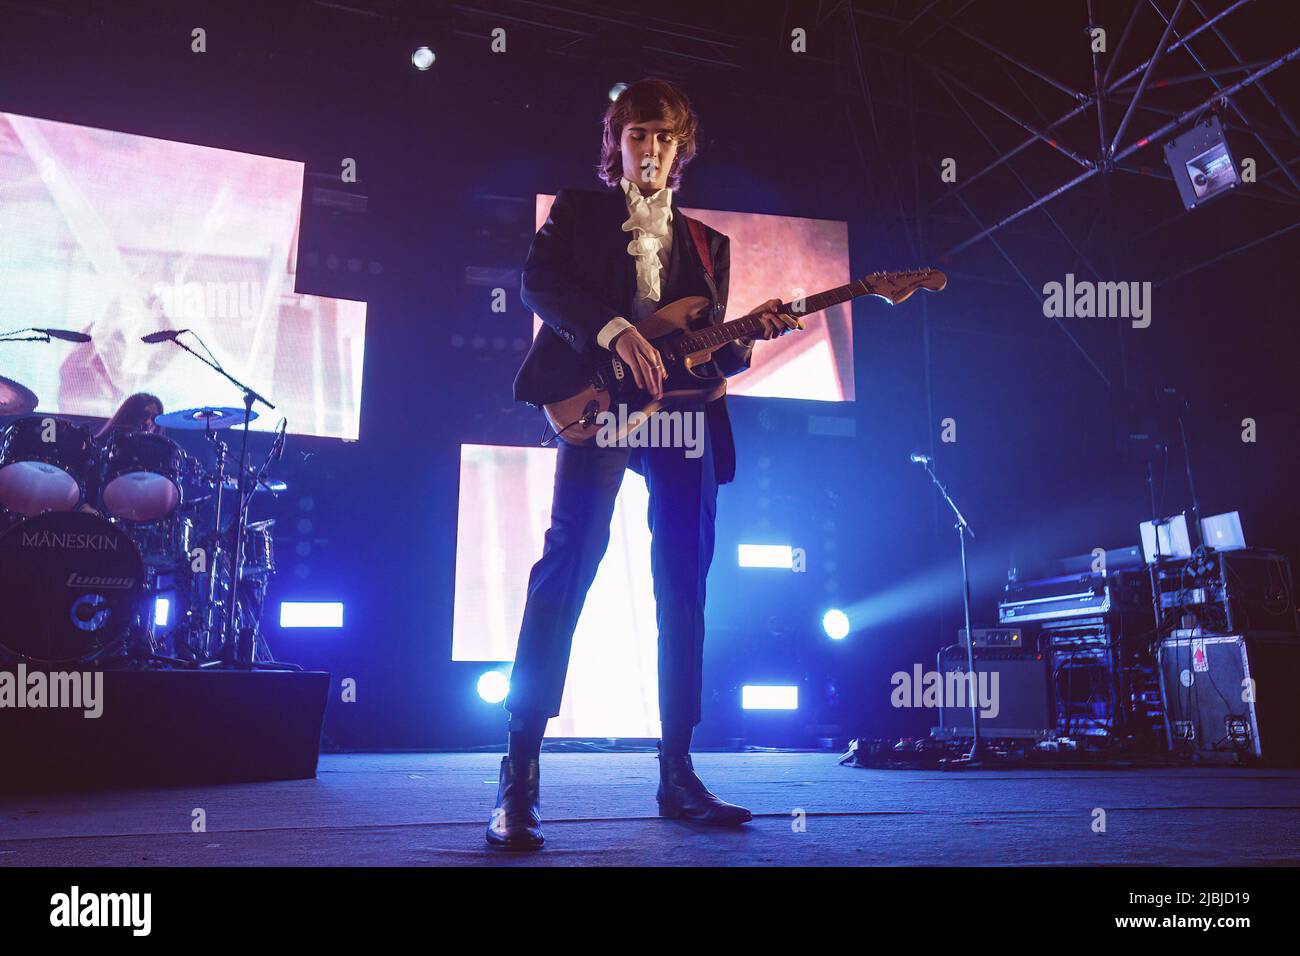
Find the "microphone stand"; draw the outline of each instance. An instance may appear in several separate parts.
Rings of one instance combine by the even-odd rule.
[[[975,537],[974,532],[947,490],[937,477],[932,467],[932,462],[927,456],[920,460],[927,473],[956,518],[955,529],[959,538],[963,583],[963,597],[967,658],[970,687],[968,695],[972,721],[972,743],[969,753],[949,765],[978,768],[984,754],[978,724],[978,710],[975,690],[977,682],[973,653],[973,636],[970,613],[970,584],[966,550],[966,536]]]
[[[1157,580],[1157,574],[1163,555],[1160,537],[1161,528],[1170,524],[1159,516],[1156,496],[1152,463],[1149,456],[1146,463],[1146,478],[1151,504],[1152,525],[1155,546],[1153,558],[1148,564],[1149,580],[1155,624],[1155,638],[1154,643],[1157,647],[1162,639],[1164,626],[1160,592]],[[1163,449],[1167,452],[1167,446],[1157,446]]]
[[[1183,410],[1180,409],[1178,416],[1178,423],[1193,513],[1193,520],[1194,528],[1190,536],[1197,547],[1205,545],[1200,514],[1199,504],[1193,478],[1192,468],[1185,427]]]
[[[242,391],[245,411],[239,463],[239,475],[231,552],[231,585],[222,628],[222,661],[224,666],[252,667],[252,648],[243,649],[237,645],[236,626],[238,585],[242,575],[243,555],[242,545],[246,523],[245,503],[247,482],[248,434],[253,403],[259,401],[273,411],[276,407],[265,398],[230,374],[216,362],[198,353],[174,337],[169,340],[216,371]],[[214,562],[212,572],[215,577],[217,568]],[[222,494],[224,489],[218,488],[218,495]]]

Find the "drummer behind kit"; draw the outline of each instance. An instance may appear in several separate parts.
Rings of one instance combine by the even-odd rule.
[[[245,409],[204,407],[157,416],[157,427],[204,431],[215,464],[209,469],[164,435],[141,431],[113,431],[98,444],[88,428],[63,418],[41,414],[18,418],[0,432],[0,666],[10,659],[35,665],[79,663],[88,666],[172,665],[202,667],[238,661],[222,626],[230,602],[235,602],[238,638],[251,649],[251,665],[272,660],[258,632],[267,587],[275,571],[271,519],[245,525],[240,562],[230,560],[239,466],[220,437],[222,430],[244,420]],[[37,397],[16,383],[0,378],[0,415],[25,415],[34,409]],[[283,483],[266,481],[267,470],[283,453],[285,430],[282,422],[267,460],[256,473],[252,490],[284,491]],[[168,594],[174,625],[164,628],[155,623],[154,598]]]

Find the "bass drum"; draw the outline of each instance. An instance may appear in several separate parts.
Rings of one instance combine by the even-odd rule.
[[[138,550],[123,530],[99,516],[83,512],[49,512],[23,521],[0,536],[0,649],[36,663],[79,662],[125,636],[142,609],[146,570]]]
[[[73,511],[85,500],[87,480],[94,474],[97,462],[97,450],[89,429],[71,422],[50,416],[32,416],[13,422],[0,433],[0,508],[13,516],[28,517],[48,511]]]

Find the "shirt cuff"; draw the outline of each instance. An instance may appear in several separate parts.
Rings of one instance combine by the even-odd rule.
[[[614,317],[599,331],[596,337],[597,344],[601,347],[608,350],[612,339],[620,332],[633,327],[632,323],[621,317]]]

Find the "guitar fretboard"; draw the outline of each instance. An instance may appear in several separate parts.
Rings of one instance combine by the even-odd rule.
[[[701,330],[689,333],[680,339],[675,350],[684,355],[707,349],[713,349],[740,338],[752,338],[761,333],[763,326],[760,315],[749,315]],[[871,292],[871,287],[862,279],[804,298],[802,310],[796,313],[792,303],[782,303],[777,311],[783,314],[804,316],[816,313],[832,306]]]

